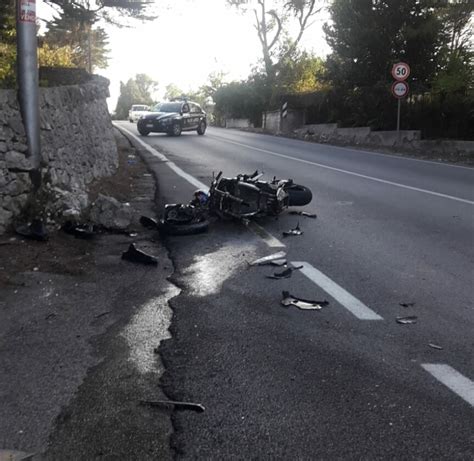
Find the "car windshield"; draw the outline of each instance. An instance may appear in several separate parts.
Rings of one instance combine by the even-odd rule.
[[[147,106],[143,105],[135,105],[133,106],[132,107],[132,111],[142,111],[147,110]]]
[[[155,106],[154,111],[159,112],[170,112],[168,113],[175,112],[180,112],[181,110],[181,105],[183,105],[179,102],[169,102],[167,103],[162,103]]]

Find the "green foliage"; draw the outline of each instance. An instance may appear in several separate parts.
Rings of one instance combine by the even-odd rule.
[[[158,83],[145,74],[138,74],[133,78],[129,79],[126,83],[120,82],[120,94],[117,103],[115,113],[115,118],[120,120],[128,118],[128,112],[133,104],[153,105],[153,100],[152,93],[156,90]]]

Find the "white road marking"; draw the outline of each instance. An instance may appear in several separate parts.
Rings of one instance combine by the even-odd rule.
[[[264,149],[258,148],[245,144],[229,140],[216,136],[215,138],[219,139],[223,142],[225,142],[272,155],[275,156],[303,163],[316,166],[330,170],[366,179],[385,184],[431,195],[469,204],[474,206],[474,201],[453,196],[428,190],[402,184],[354,172],[310,161],[289,156]]]
[[[252,221],[246,226],[251,230],[257,235],[270,247],[275,248],[282,247],[286,247],[286,245],[273,236],[267,231],[256,223]]]
[[[474,407],[474,382],[460,373],[450,366],[445,364],[421,364],[422,367],[443,384],[472,406]]]
[[[153,148],[148,144],[144,142],[129,130],[118,124],[114,123],[117,128],[124,131],[132,137],[150,153],[162,161],[172,170],[178,175],[187,181],[198,189],[209,190],[209,187],[180,168],[173,162],[169,161],[167,157]],[[286,246],[260,226],[253,222],[251,222],[248,227],[256,234],[270,247],[284,247]]]
[[[117,128],[124,131],[132,137],[149,152],[153,155],[161,160],[172,170],[178,175],[187,181],[198,189],[209,190],[209,186],[206,185],[183,170],[179,167],[173,162],[169,161],[167,157],[143,141],[134,134],[127,129],[122,126],[118,124],[114,123]]]
[[[301,270],[303,274],[326,292],[347,309],[354,315],[361,320],[383,320],[383,318],[366,306],[360,301],[324,274],[315,268],[310,264],[306,262],[297,261],[293,261],[290,263],[294,266],[304,266]]]
[[[407,161],[428,163],[439,166],[453,168],[464,169],[472,171],[473,167],[458,165],[431,160],[414,158],[405,156],[401,154],[389,154],[378,152],[370,151],[362,149],[351,147],[337,146],[337,145],[312,142],[310,143],[319,146],[336,150],[339,149],[349,151],[355,153],[362,153],[376,156],[389,157],[398,159],[402,159]],[[304,143],[308,143],[309,142],[299,139],[295,139],[287,138],[292,140]],[[214,133],[211,135],[218,137],[220,136]],[[226,139],[225,138],[221,136],[222,139]],[[251,134],[256,134],[254,133],[248,133]]]

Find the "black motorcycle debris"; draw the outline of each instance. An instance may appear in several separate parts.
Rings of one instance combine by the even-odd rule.
[[[329,305],[329,302],[325,300],[321,301],[311,300],[306,299],[297,297],[292,295],[287,291],[282,291],[282,297],[281,304],[285,307],[289,307],[293,306],[298,308],[302,310],[319,310],[323,307]]]
[[[156,258],[146,253],[141,250],[137,249],[134,243],[131,243],[127,251],[122,253],[122,259],[131,262],[138,263],[146,265],[150,265],[157,266],[158,262]]]
[[[293,236],[303,235],[303,231],[300,229],[299,224],[299,222],[296,227],[293,229],[288,230],[290,231],[283,231],[283,233],[282,233],[284,237]]]

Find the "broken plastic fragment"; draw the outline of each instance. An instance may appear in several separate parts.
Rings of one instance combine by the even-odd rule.
[[[132,262],[139,263],[147,265],[157,265],[158,263],[157,259],[153,256],[149,255],[142,251],[137,249],[134,243],[131,243],[127,251],[122,253],[122,259]]]
[[[250,266],[259,265],[263,265],[270,264],[274,261],[281,260],[285,258],[286,254],[285,252],[281,251],[280,252],[264,257],[258,259],[254,261],[249,263]]]
[[[267,278],[274,279],[278,279],[289,278],[292,276],[292,272],[295,270],[297,270],[303,268],[303,266],[298,266],[300,267],[290,267],[286,269],[279,273],[276,272],[272,275],[267,275]]]
[[[296,227],[293,229],[288,230],[290,231],[284,231],[283,234],[284,237],[298,235],[302,235],[303,233],[304,232],[300,230],[299,223],[298,223]]]
[[[274,260],[269,262],[268,265],[276,266],[278,267],[285,266],[287,264],[287,260],[285,259],[277,259],[279,260]]]
[[[156,400],[152,401],[148,400],[140,400],[140,405],[158,406],[169,405],[174,406],[180,408],[192,410],[198,412],[204,412],[205,408],[202,404],[190,402],[186,402],[167,400]]]
[[[282,291],[283,300],[281,300],[281,304],[286,307],[293,306],[303,310],[320,310],[324,306],[326,306],[330,303],[326,300],[322,301],[309,300],[305,299],[296,297],[292,295],[287,291]]]
[[[38,219],[33,219],[30,225],[20,225],[15,229],[16,233],[30,239],[40,241],[47,241],[49,237],[45,226],[42,220]]]
[[[92,239],[96,235],[95,233],[94,226],[91,224],[78,225],[68,220],[62,227],[63,231],[71,235],[73,235],[77,238],[88,239]]]
[[[317,214],[313,213],[309,213],[305,211],[301,211],[293,210],[289,212],[289,214],[294,215],[298,215],[315,219],[317,218]]]
[[[443,347],[433,343],[429,343],[429,345],[428,343],[429,347],[434,348],[432,349],[443,350]]]
[[[407,303],[399,303],[399,305],[406,308],[408,307],[412,307],[416,304],[414,302],[411,302]]]
[[[417,316],[409,316],[405,317],[397,317],[396,319],[397,323],[402,324],[413,324],[417,323]]]
[[[146,228],[151,229],[158,229],[158,223],[155,219],[147,217],[148,216],[141,216],[139,220],[140,224]]]

